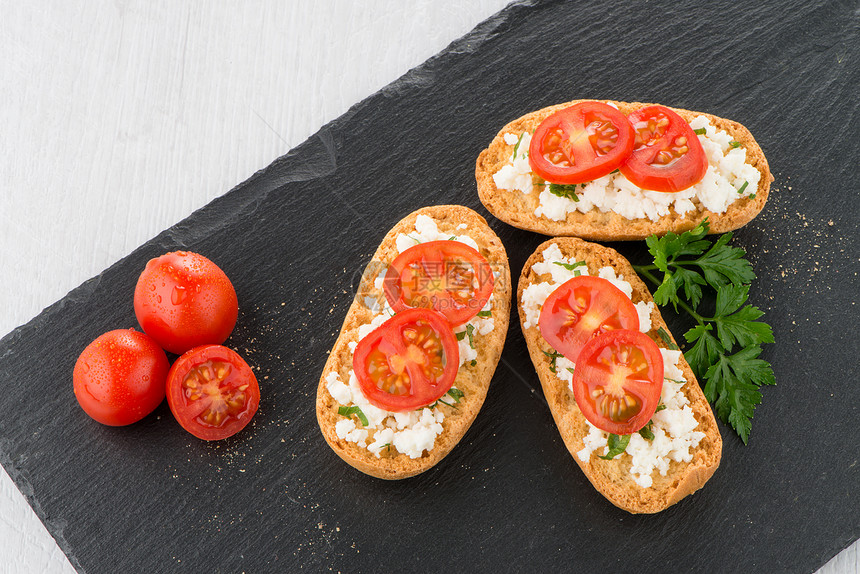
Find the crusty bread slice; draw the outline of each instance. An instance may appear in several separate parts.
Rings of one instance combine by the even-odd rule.
[[[490,212],[501,220],[516,227],[551,236],[574,236],[597,241],[640,240],[652,234],[662,235],[670,231],[678,233],[691,229],[705,219],[709,219],[711,233],[720,233],[741,227],[754,218],[762,209],[766,202],[773,177],[763,152],[748,129],[739,123],[709,114],[675,108],[671,108],[688,122],[700,115],[705,115],[714,126],[727,132],[746,150],[746,161],[762,174],[754,198],[741,198],[732,203],[724,213],[718,214],[702,209],[680,216],[672,208],[669,214],[654,221],[647,218],[627,219],[614,212],[602,212],[595,208],[586,213],[574,212],[568,214],[566,220],[556,221],[534,215],[539,204],[538,193],[525,194],[521,192],[498,189],[492,177],[509,161],[514,148],[503,140],[506,133],[520,134],[526,131],[532,132],[548,115],[584,100],[576,100],[532,112],[507,124],[477,158],[475,172],[480,199]],[[614,104],[625,114],[652,104],[605,101]]]
[[[563,256],[588,263],[589,274],[596,275],[600,267],[609,266],[633,286],[633,302],[652,302],[652,297],[627,260],[614,250],[576,238],[555,238],[541,244],[524,265],[518,284],[517,299],[521,324],[531,358],[537,371],[546,400],[566,446],[595,488],[615,505],[632,513],[655,513],[666,508],[702,487],[718,467],[721,456],[722,444],[721,436],[711,409],[692,371],[682,355],[679,364],[687,382],[682,388],[699,424],[697,430],[706,434],[695,450],[690,463],[672,461],[665,477],[656,472],[652,473],[653,485],[649,488],[642,488],[635,483],[629,473],[631,458],[626,453],[611,460],[602,460],[595,451],[585,464],[574,454],[584,448],[583,438],[590,432],[585,419],[577,405],[567,383],[551,372],[549,360],[543,351],[551,352],[552,348],[542,336],[538,325],[525,328],[526,318],[522,303],[523,291],[531,284],[549,280],[549,275],[539,276],[532,268],[535,263],[543,260],[543,251],[553,243],[557,244]],[[655,305],[651,314],[652,328],[648,334],[661,348],[667,345],[657,332],[662,327],[668,335],[668,329]]]
[[[385,479],[400,479],[413,476],[429,469],[447,455],[464,435],[480,411],[502,351],[509,323],[511,290],[510,271],[506,252],[500,240],[480,215],[468,208],[451,204],[422,208],[406,216],[387,233],[372,259],[388,266],[398,254],[394,239],[401,233],[407,234],[414,231],[417,217],[424,214],[435,220],[440,232],[453,235],[466,234],[476,241],[480,251],[497,275],[491,300],[494,329],[486,335],[474,334],[473,339],[478,356],[474,366],[468,361],[460,367],[454,385],[464,395],[455,408],[439,405],[445,414],[442,433],[437,436],[434,447],[419,458],[411,458],[392,447],[383,450],[379,458],[363,447],[339,438],[335,431],[335,424],[344,418],[338,414],[338,404],[326,388],[326,377],[332,372],[337,372],[343,382],[348,381],[354,355],[347,343],[358,340],[358,328],[372,320],[373,314],[363,303],[367,296],[384,302],[384,293],[374,286],[374,280],[380,272],[380,265],[369,265],[363,277],[355,300],[348,311],[339,335],[330,354],[319,383],[316,402],[317,418],[324,438],[338,456],[357,469],[372,476]],[[466,224],[466,229],[457,229],[460,224]]]

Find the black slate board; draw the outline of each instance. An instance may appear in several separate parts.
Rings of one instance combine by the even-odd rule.
[[[0,460],[79,572],[176,571],[250,572],[313,571],[546,571],[552,567],[581,571],[813,571],[860,535],[857,363],[856,310],[860,133],[856,114],[860,49],[857,3],[754,3],[680,1],[668,3],[540,2],[512,5],[423,65],[358,105],[272,165],[75,290],[0,342]],[[514,277],[542,237],[511,228],[486,214],[475,193],[474,160],[502,125],[525,112],[569,99],[590,97],[659,102],[736,119],[749,127],[768,155],[777,183],[762,215],[736,234],[734,243],[747,249],[758,276],[750,301],[764,310],[779,342],[763,352],[776,371],[778,386],[765,389],[747,447],[725,425],[723,464],[704,490],[657,516],[633,516],[614,508],[592,489],[564,448],[542,396],[514,315],[504,355],[482,412],[460,445],[440,465],[416,478],[394,483],[370,479],[347,466],[327,448],[317,428],[313,407],[317,380],[347,308],[357,275],[389,227],[407,213],[426,204],[461,203],[484,213],[509,250]],[[189,248],[213,257],[234,281],[242,305],[238,327],[228,342],[258,368],[264,400],[250,430],[219,444],[206,444],[181,431],[164,405],[141,423],[122,429],[102,427],[81,413],[71,391],[71,371],[77,355],[91,339],[111,328],[136,326],[130,299],[137,275],[148,259],[175,248]],[[645,259],[644,243],[612,245],[634,260]],[[676,335],[686,323],[670,317]]]

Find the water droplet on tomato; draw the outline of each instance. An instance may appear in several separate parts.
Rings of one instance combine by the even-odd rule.
[[[162,296],[158,294],[156,299],[158,304],[162,303]]]
[[[89,372],[91,368],[89,364],[85,362],[83,362],[81,368],[83,373],[85,374],[89,373]]]
[[[173,289],[171,293],[171,303],[174,305],[180,305],[185,300],[187,296],[187,292],[185,288],[177,285]]]

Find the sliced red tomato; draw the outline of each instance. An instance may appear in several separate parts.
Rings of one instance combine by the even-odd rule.
[[[429,308],[442,313],[453,327],[461,325],[477,314],[486,305],[494,287],[494,277],[488,262],[478,251],[460,241],[444,240],[418,244],[406,250],[396,257],[388,269],[383,284],[385,295],[392,308],[397,312],[412,308]]]
[[[675,192],[684,190],[701,181],[707,170],[708,164],[706,155],[696,134],[689,124],[675,112],[664,106],[655,105],[642,108],[629,115],[629,120],[635,131],[635,142],[633,151],[619,169],[624,176],[640,188],[663,192]]]
[[[663,382],[663,360],[659,348],[652,339],[639,331],[627,330],[616,330],[599,335],[583,347],[576,365],[572,383],[575,400],[586,419],[601,430],[618,435],[630,434],[644,427],[652,417],[659,403]]]
[[[442,314],[426,309],[409,309],[398,313],[364,338],[360,340],[354,352],[353,369],[363,393],[371,404],[389,411],[409,411],[428,405],[443,396],[453,385],[459,366],[459,348],[453,329]]]
[[[594,337],[608,331],[622,329],[639,330],[639,316],[634,304],[624,293],[609,281],[599,277],[583,275],[571,279],[560,286],[548,296],[542,307],[539,322],[541,333],[550,345],[573,362],[578,363],[578,357],[582,348]]]
[[[218,345],[204,345],[190,350],[177,359],[168,373],[166,394],[169,406],[176,419],[183,428],[198,438],[205,440],[220,440],[236,434],[248,424],[256,412],[259,404],[260,392],[257,380],[252,370],[240,355],[228,348]]]
[[[588,182],[608,174],[620,166],[633,150],[634,136],[633,130],[626,116],[618,110],[604,103],[593,101],[578,103],[552,114],[539,125],[532,137],[529,150],[529,161],[533,171],[548,182],[562,184],[574,184]]]
[[[164,386],[169,366],[166,355],[159,345],[148,335],[131,329],[120,329],[108,332],[98,337],[83,350],[75,365],[73,373],[73,389],[79,404],[90,417],[104,425],[121,426],[137,422],[154,410],[163,400],[165,395]]]

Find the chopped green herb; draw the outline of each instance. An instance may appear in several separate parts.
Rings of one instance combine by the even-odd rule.
[[[369,421],[365,415],[358,406],[352,406],[350,407],[342,406],[338,408],[338,414],[346,417],[350,417],[354,414],[358,417],[364,427],[369,426]]]
[[[474,326],[471,324],[467,324],[465,331],[455,333],[456,339],[461,342],[467,335],[468,336],[470,348],[475,349],[473,341]]]
[[[756,195],[755,193],[748,195],[749,200],[750,199],[755,199]]]
[[[748,186],[748,182],[746,180],[741,187],[741,188],[738,189],[738,193],[741,194],[745,191]]]
[[[447,240],[451,241],[456,240],[457,236],[455,235],[453,235]]]
[[[609,173],[612,174],[620,173],[620,169],[617,169],[617,168],[611,172]],[[585,185],[586,184],[583,184],[583,188]]]
[[[655,436],[652,430],[653,421],[649,421],[645,426],[638,431],[640,435],[647,440],[652,441],[654,440]]]
[[[550,371],[553,373],[557,373],[556,364],[556,360],[564,355],[554,350],[550,352],[545,351],[541,351],[547,356],[550,361]]]
[[[679,348],[672,340],[672,339],[662,326],[658,330],[658,334],[670,350],[679,350]]]
[[[524,136],[526,132],[523,132],[520,136],[514,148],[513,153],[513,159],[515,160],[517,156],[518,149],[522,142]]]
[[[492,316],[492,312],[489,310],[485,311],[481,311],[477,313],[477,317],[487,318]]]
[[[406,236],[414,241],[418,244],[422,243],[420,242],[422,241],[408,234],[406,234]]]
[[[578,267],[582,266],[586,266],[586,261],[579,261],[572,263],[566,263],[558,261],[552,262],[557,265],[561,266],[568,270],[574,270]]]
[[[719,418],[733,427],[744,443],[748,442],[753,412],[762,399],[760,386],[775,384],[775,377],[770,363],[758,358],[762,351],[761,344],[774,342],[772,327],[758,320],[765,314],[759,309],[747,303],[750,284],[755,275],[743,249],[728,246],[733,234],[727,232],[713,242],[705,237],[710,229],[708,220],[679,236],[671,232],[660,238],[654,235],[645,240],[654,259],[654,265],[635,266],[638,273],[659,287],[654,292],[654,301],[661,306],[672,304],[676,311],[680,307],[697,323],[683,335],[689,346],[684,355],[697,377],[704,382],[704,392]],[[715,294],[714,314],[711,318],[696,311],[703,296],[702,287],[710,287]],[[664,277],[658,278],[652,271],[660,271]]]
[[[451,396],[457,404],[464,397],[464,393],[455,387],[451,387],[446,394]]]
[[[562,184],[550,183],[549,191],[554,195],[567,198],[575,202],[579,202],[579,198],[576,192],[577,184],[564,185]]]
[[[695,129],[694,132],[697,135],[705,135],[707,130],[705,129],[707,128],[698,128],[700,129]]]
[[[664,404],[663,403],[659,404],[655,410],[655,412],[658,412],[666,409],[668,407]]]
[[[474,367],[475,365],[476,367],[477,362],[476,360],[472,360],[470,364]]]
[[[610,460],[616,456],[624,452],[630,441],[630,435],[623,435],[609,434],[607,446],[610,448],[606,455],[599,455],[601,459]]]
[[[732,148],[738,148],[742,145],[741,142],[735,141],[733,141],[729,143],[729,146]]]
[[[572,374],[576,373],[575,372],[575,369],[570,367],[567,367],[566,370],[567,370]]]

